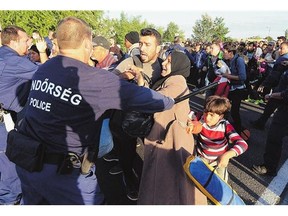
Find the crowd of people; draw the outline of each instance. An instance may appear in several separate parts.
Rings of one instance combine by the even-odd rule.
[[[240,107],[242,101],[260,99],[267,102],[264,113],[259,118],[251,122],[251,126],[262,130],[270,116],[274,113],[267,137],[263,164],[253,166],[251,170],[260,175],[277,175],[281,155],[282,139],[287,135],[288,85],[288,43],[283,35],[277,41],[243,42],[232,42],[226,43],[216,40],[210,43],[182,41],[178,34],[171,45],[163,46],[160,32],[153,28],[145,28],[138,31],[127,32],[124,39],[125,48],[120,48],[113,37],[93,36],[90,26],[83,20],[75,17],[67,17],[60,21],[55,31],[50,29],[47,37],[41,37],[37,30],[30,37],[22,27],[11,25],[1,29],[0,65],[0,135],[0,204],[22,204],[26,205],[55,204],[96,205],[105,204],[105,197],[97,179],[97,167],[95,163],[99,157],[108,162],[118,161],[117,165],[108,170],[111,175],[123,175],[127,198],[141,204],[207,205],[207,198],[194,184],[184,172],[183,165],[188,156],[196,155],[216,168],[216,172],[227,182],[229,160],[242,154],[248,149],[247,138],[242,136],[244,128],[241,122]],[[153,114],[154,123],[149,134],[144,137],[135,137],[124,131],[122,121],[126,114],[132,111]],[[219,85],[206,91],[204,109],[192,117],[188,99],[175,104],[175,100],[214,82]],[[144,157],[141,176],[137,175],[133,167],[138,143],[144,144]],[[192,133],[197,121],[202,128],[196,133]],[[35,165],[28,159],[35,158]],[[37,143],[37,149],[29,143]],[[109,134],[112,138],[107,142]],[[109,127],[103,125],[109,122]],[[21,140],[21,145],[15,142]]]

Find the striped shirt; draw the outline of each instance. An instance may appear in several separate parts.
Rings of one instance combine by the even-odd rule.
[[[237,156],[242,154],[248,149],[248,145],[242,138],[235,130],[229,121],[222,119],[214,127],[210,127],[205,123],[203,123],[203,127],[200,133],[197,138],[197,143],[196,145],[197,153],[211,162],[215,160],[229,150],[233,150]]]

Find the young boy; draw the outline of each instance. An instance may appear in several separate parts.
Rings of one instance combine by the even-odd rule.
[[[216,171],[227,183],[228,177],[227,168],[230,158],[239,156],[247,150],[248,145],[235,130],[228,120],[225,119],[225,115],[230,111],[231,105],[229,101],[226,97],[222,97],[214,95],[207,98],[204,108],[204,112],[200,120],[202,124],[202,130],[198,135],[196,139],[196,147],[197,155],[201,157],[205,161],[211,165],[215,167],[217,166]],[[191,132],[193,128],[189,122],[188,125],[187,132]]]

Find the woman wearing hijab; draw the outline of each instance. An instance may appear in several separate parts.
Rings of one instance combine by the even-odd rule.
[[[190,110],[189,104],[189,100],[185,100],[171,107],[172,109],[154,114],[154,118],[155,122],[151,131],[144,141],[144,162],[140,184],[138,204],[147,205],[164,205],[168,204],[177,205],[191,205],[195,204],[202,205],[207,204],[207,199],[195,186],[185,173],[183,167],[187,157],[193,153],[194,149],[194,138],[186,132],[188,114]],[[190,73],[190,62],[187,56],[183,52],[173,51],[162,64],[163,69],[159,80],[152,85],[153,89],[167,96],[175,98],[183,96],[190,92],[186,83],[186,79]],[[141,75],[138,78],[138,84],[141,85]]]

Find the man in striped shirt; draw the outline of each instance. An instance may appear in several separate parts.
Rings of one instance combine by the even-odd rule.
[[[204,109],[204,113],[200,121],[202,124],[202,129],[200,133],[197,137],[197,145],[196,143],[197,154],[207,162],[213,166],[217,166],[216,171],[226,182],[228,178],[227,168],[230,158],[239,156],[244,153],[248,149],[248,145],[235,130],[228,120],[226,120],[224,116],[226,115],[232,106],[227,98],[214,95],[209,97],[206,102]]]

